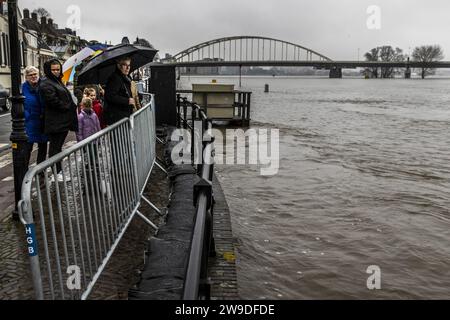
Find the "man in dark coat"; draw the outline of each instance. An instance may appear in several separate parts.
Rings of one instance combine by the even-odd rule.
[[[106,85],[105,92],[104,120],[107,125],[112,125],[117,122],[132,115],[135,105],[135,101],[132,97],[131,84],[131,78],[129,77],[131,60],[130,58],[121,58],[117,63],[117,67],[114,73],[109,78]]]
[[[41,81],[39,90],[41,99],[45,107],[44,124],[44,133],[48,136],[50,144],[49,149],[49,158],[61,152],[69,131],[78,132],[77,106],[74,101],[73,96],[61,81],[63,75],[61,63],[58,60],[54,59],[44,63],[44,70],[46,78]],[[62,180],[61,170],[62,172],[61,163],[57,163],[58,177],[58,181]]]

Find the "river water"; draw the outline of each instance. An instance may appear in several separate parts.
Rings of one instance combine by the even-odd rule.
[[[233,233],[236,238],[239,292],[244,299],[450,299],[450,80],[441,79],[419,80],[386,80],[243,77],[243,88],[253,91],[252,128],[280,129],[280,170],[276,176],[261,176],[258,167],[221,165],[217,169],[232,213]],[[368,266],[378,266],[381,272],[381,290],[368,290]],[[208,83],[211,77],[182,78],[182,87],[189,88],[190,83]],[[218,78],[219,83],[238,83],[238,78]],[[270,93],[263,93],[265,83],[270,85]]]

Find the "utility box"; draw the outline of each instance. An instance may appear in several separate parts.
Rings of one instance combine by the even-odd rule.
[[[193,101],[205,108],[208,118],[215,120],[230,120],[235,118],[235,94],[234,85],[211,83],[213,84],[192,84],[193,97]]]
[[[153,63],[151,67],[150,92],[155,95],[156,109],[156,126],[176,126],[177,122],[176,95],[176,74],[174,66],[169,66]]]

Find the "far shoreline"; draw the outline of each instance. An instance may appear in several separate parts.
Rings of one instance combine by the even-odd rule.
[[[402,77],[388,78],[373,78],[367,79],[363,77],[349,76],[343,76],[343,78],[337,79],[331,79],[327,76],[299,76],[291,75],[293,76],[285,75],[275,76],[275,77],[267,75],[242,75],[241,78],[250,78],[273,79],[318,79],[341,80],[349,79],[358,80],[416,80],[420,80],[424,81],[429,80],[450,80],[450,76],[431,76],[424,79],[420,77],[413,77],[410,79],[406,79]],[[220,78],[235,78],[239,79],[240,75],[181,75],[181,78],[213,78],[211,79]]]

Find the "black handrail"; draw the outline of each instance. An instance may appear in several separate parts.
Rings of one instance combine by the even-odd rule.
[[[183,300],[200,300],[209,299],[209,288],[207,282],[208,258],[215,252],[213,236],[213,204],[212,183],[214,171],[213,153],[214,149],[214,139],[206,143],[203,143],[203,136],[208,130],[212,129],[212,122],[208,119],[204,110],[196,104],[188,101],[179,97],[177,105],[180,112],[183,108],[185,118],[181,119],[181,115],[179,112],[179,127],[185,127],[188,121],[186,118],[188,106],[192,109],[192,114],[191,118],[192,124],[190,127],[192,130],[192,150],[194,150],[195,140],[195,128],[194,121],[202,121],[201,134],[198,138],[202,139],[202,164],[198,166],[198,172],[200,180],[194,187],[194,203],[196,207],[196,219],[192,239],[185,279],[183,295]]]

